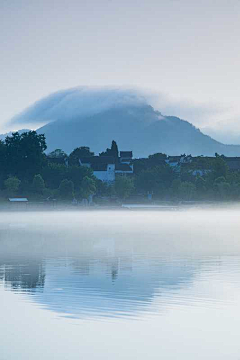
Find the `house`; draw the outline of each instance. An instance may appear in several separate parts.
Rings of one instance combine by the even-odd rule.
[[[125,151],[120,153],[120,157],[106,156],[100,156],[84,157],[79,159],[80,166],[85,166],[91,168],[95,177],[100,180],[104,182],[111,183],[115,181],[116,174],[119,175],[126,175],[133,174],[132,151]]]
[[[68,157],[66,153],[65,153],[60,149],[56,149],[47,155],[47,159],[49,163],[52,163],[62,165],[68,166]]]
[[[211,169],[194,169],[196,170],[192,170],[191,174],[194,176],[202,176],[206,175],[212,171]]]
[[[117,164],[116,163],[115,170],[115,174],[119,174],[123,175],[128,174],[133,174],[133,164],[121,163]]]
[[[28,199],[26,198],[9,198],[10,203],[11,202],[16,202],[14,203],[20,202],[24,202],[24,203],[28,202]]]
[[[177,172],[180,172],[180,169],[182,165],[191,163],[192,161],[192,157],[191,155],[187,155],[183,154],[184,155],[176,156],[168,156],[168,158],[164,161]]]
[[[16,208],[20,208],[21,209],[26,207],[28,203],[28,199],[26,198],[10,198],[8,199],[10,204]]]
[[[131,163],[133,158],[133,154],[132,151],[120,151],[120,163],[124,163],[129,164]]]
[[[116,165],[116,170],[114,171],[118,174],[124,175],[125,174],[133,174],[133,155],[132,151],[120,151],[120,154],[119,161]]]
[[[168,157],[165,161],[168,165],[176,170],[178,169],[180,164],[180,160],[181,156],[168,156]]]
[[[94,156],[90,157],[86,157],[79,159],[79,162],[81,166],[85,166],[91,168],[93,171],[94,176],[98,179],[102,181],[110,183],[115,181],[115,161],[114,157],[106,156]]]

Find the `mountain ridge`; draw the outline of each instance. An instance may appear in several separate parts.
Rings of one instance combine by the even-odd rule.
[[[240,145],[226,145],[206,135],[189,122],[178,117],[165,115],[152,107],[137,91],[112,88],[90,89],[82,87],[72,89],[62,90],[41,99],[19,114],[13,117],[11,124],[37,124],[44,124],[37,129],[37,133],[45,133],[49,152],[57,148],[61,148],[69,154],[74,148],[81,146],[88,146],[96,153],[104,151],[114,139],[118,144],[119,149],[133,151],[135,157],[145,157],[154,153],[161,152],[171,155],[190,154],[194,156],[198,155],[213,156],[217,153],[227,156],[240,156]]]
[[[49,152],[59,147],[68,153],[78,146],[88,146],[96,153],[103,151],[110,144],[113,139],[118,142],[119,148],[133,151],[136,157],[145,157],[154,153],[161,152],[171,155],[178,155],[184,153],[190,154],[194,156],[198,155],[213,156],[217,153],[223,154],[227,156],[235,156],[240,155],[240,145],[226,145],[219,142],[204,134],[192,124],[177,117],[163,115],[149,106],[141,107],[113,108],[103,112],[79,119],[78,118],[67,121],[56,121],[43,126],[37,130],[40,133],[45,133]]]

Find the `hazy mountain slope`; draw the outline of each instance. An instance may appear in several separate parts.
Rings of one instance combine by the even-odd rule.
[[[120,149],[133,150],[134,156],[138,157],[147,156],[152,153],[163,152],[172,155],[182,154],[183,153],[195,155],[213,155],[217,152],[229,156],[233,156],[240,155],[240,146],[234,145],[224,145],[203,134],[191,124],[176,117],[163,117],[150,106],[144,106],[140,107],[130,107],[114,108],[89,117],[80,118],[67,121],[56,121],[44,126],[37,131],[40,133],[45,133],[48,145],[48,152],[59,147],[68,152],[72,151],[75,147],[85,145],[89,146],[96,154],[108,147],[113,139],[117,141]]]
[[[149,122],[158,120],[157,114],[149,110],[150,107],[135,109],[137,108],[112,109],[86,118],[74,119],[68,122],[62,121],[58,121],[45,125],[37,131],[46,135],[47,140],[50,151],[59,146],[69,153],[74,148],[81,145],[86,145],[91,147],[91,149],[97,153],[104,150],[110,146],[112,140],[115,139],[118,143],[120,148],[134,149],[134,151],[139,151],[140,146],[139,140],[143,132],[144,128],[148,126]]]
[[[202,133],[188,122],[175,117],[161,115],[148,104],[145,97],[137,90],[133,90],[113,88],[96,88],[79,87],[71,89],[63,90],[52,94],[38,101],[21,113],[15,116],[11,121],[15,128],[29,124],[47,124],[38,129],[38,133],[45,133],[49,152],[57,148],[61,148],[69,153],[77,146],[90,146],[95,153],[102,151],[109,147],[113,139],[117,141],[120,150],[133,150],[135,157],[147,156],[152,153],[161,152],[172,154],[213,155],[217,153],[232,156],[240,155],[240,145],[225,145]]]

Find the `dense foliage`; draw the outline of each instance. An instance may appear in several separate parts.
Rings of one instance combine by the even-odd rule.
[[[213,158],[199,156],[187,161],[176,167],[168,165],[166,154],[159,153],[151,155],[147,158],[133,160],[134,174],[126,176],[116,176],[116,182],[110,185],[96,179],[91,168],[80,166],[79,158],[90,157],[95,154],[86,146],[75,148],[69,156],[59,148],[49,154],[45,154],[47,147],[44,135],[37,134],[34,130],[20,134],[17,132],[0,142],[0,186],[2,197],[21,196],[36,199],[45,199],[78,200],[87,199],[94,195],[96,199],[118,199],[122,201],[132,196],[144,200],[150,199],[164,201],[213,201],[240,200],[240,171],[229,171],[224,157],[217,154]],[[100,154],[100,156],[111,156],[118,160],[118,146],[113,140],[111,148]]]

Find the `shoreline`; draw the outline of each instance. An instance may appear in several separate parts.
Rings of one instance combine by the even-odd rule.
[[[173,211],[196,210],[202,210],[200,209],[209,210],[213,209],[215,210],[219,210],[223,208],[240,209],[240,202],[212,202],[214,201],[204,202],[180,202],[176,203],[172,202],[159,202],[149,204],[143,203],[125,203],[117,205],[87,205],[89,206],[66,204],[67,203],[49,204],[43,203],[29,202],[26,204],[0,204],[0,212],[54,212],[71,211],[75,212],[92,211]]]

